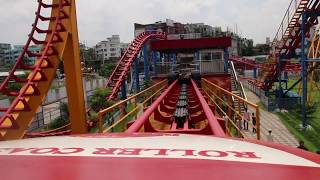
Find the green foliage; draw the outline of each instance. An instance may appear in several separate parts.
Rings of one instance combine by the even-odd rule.
[[[26,65],[30,65],[32,62],[32,60],[28,59],[30,58],[24,57],[22,61],[23,64]]]
[[[99,73],[99,75],[105,77],[105,78],[109,77],[112,73],[116,66],[116,64],[112,63],[107,63],[105,64],[104,64]]]
[[[23,86],[19,83],[14,82],[10,82],[8,85],[8,90],[11,91],[19,91],[22,87]]]
[[[90,107],[93,111],[98,112],[103,109],[110,107],[113,103],[114,102],[106,100],[106,97],[109,95],[110,91],[109,89],[99,88],[100,89],[96,89],[92,97],[89,98],[89,103]]]
[[[59,117],[55,119],[50,123],[49,122],[48,129],[50,130],[59,128],[67,124],[68,121],[63,117]]]
[[[68,104],[63,102],[63,103],[60,104],[60,108],[61,116],[65,118],[66,119],[70,118],[69,117],[69,115]]]
[[[98,113],[96,112],[91,111],[89,114],[90,121],[96,121],[98,118]]]
[[[144,80],[143,85],[143,89],[141,90],[144,90],[150,87],[151,85],[151,81],[147,80]]]
[[[316,151],[320,146],[320,123],[318,118],[318,120],[310,118],[309,117],[310,123],[313,129],[311,130],[301,130],[300,126],[301,122],[301,114],[296,111],[290,111],[287,113],[279,113],[281,112],[276,113],[289,130],[296,138],[305,142],[305,146],[311,151]]]

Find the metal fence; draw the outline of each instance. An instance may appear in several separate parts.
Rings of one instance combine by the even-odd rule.
[[[290,97],[280,98],[272,97],[268,97],[265,91],[257,87],[253,84],[249,83],[249,82],[245,80],[243,81],[242,81],[245,87],[259,97],[262,104],[266,107],[268,111],[274,111],[278,109],[292,109],[297,107],[300,106],[301,98],[302,97]]]

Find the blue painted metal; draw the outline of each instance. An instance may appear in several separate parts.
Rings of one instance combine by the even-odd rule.
[[[306,59],[305,62],[320,62],[320,59]]]
[[[287,80],[288,80],[288,72],[284,72],[284,79]]]
[[[228,73],[228,68],[229,54],[228,48],[224,48],[224,69],[225,73]]]
[[[201,51],[197,51],[196,54],[197,68],[198,71],[200,71],[201,61],[200,52]],[[200,72],[200,73],[201,73],[202,72]]]
[[[154,76],[157,76],[157,66],[158,56],[158,52],[154,51],[152,53],[153,67]]]
[[[175,53],[173,53],[173,71],[176,71],[177,61],[177,54]]]
[[[307,92],[307,64],[306,60],[307,60],[306,54],[305,39],[305,26],[307,19],[307,15],[305,12],[302,16],[301,35],[302,33],[301,42],[301,63],[302,85],[302,101],[301,105],[302,123],[302,124],[305,129],[308,125],[306,112]]]
[[[138,56],[134,62],[134,76],[135,88],[136,92],[140,91],[140,87],[139,76],[139,59]]]
[[[144,67],[144,80],[147,81],[149,80],[149,61],[148,50],[147,45],[144,45],[143,50]]]
[[[256,80],[257,76],[257,68],[254,68],[253,71],[253,76]]]
[[[127,99],[126,83],[126,81],[123,81],[122,85],[121,86],[121,99],[123,100]]]

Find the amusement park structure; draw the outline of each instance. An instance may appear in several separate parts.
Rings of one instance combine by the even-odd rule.
[[[313,72],[319,60],[319,35],[315,33],[307,58],[305,43],[306,36],[311,36],[309,30],[318,23],[320,3],[318,0],[292,0],[274,41],[269,61],[261,65],[242,57],[229,57],[228,49],[232,43],[231,37],[187,39],[167,39],[168,32],[161,29],[149,28],[138,34],[123,55],[105,85],[112,90],[105,100],[114,100],[114,104],[98,113],[97,124],[94,130],[95,134],[89,134],[83,89],[76,12],[76,0],[52,0],[51,5],[39,0],[34,23],[23,51],[8,76],[0,85],[0,92],[14,99],[8,107],[0,107],[0,130],[0,167],[1,179],[154,179],[252,179],[262,178],[269,179],[317,179],[320,175],[320,160],[318,155],[282,145],[261,141],[260,126],[260,110],[256,104],[249,102],[235,67],[243,65],[256,69],[260,69],[262,76],[251,83],[268,92],[277,81],[281,89],[282,72],[302,71],[303,105],[306,101],[307,76]],[[28,127],[45,98],[61,62],[65,69],[70,124],[52,131],[28,134]],[[252,113],[252,121],[249,126],[254,131],[244,131],[241,127],[248,112]],[[297,57],[296,50],[301,48],[301,66],[290,62],[291,58]],[[32,53],[27,49],[31,44],[42,45],[42,50],[38,53]],[[140,90],[140,74],[145,80],[151,82],[151,86]],[[24,64],[23,60],[24,56],[37,58],[34,65]],[[14,73],[22,69],[30,72],[26,78],[20,78]],[[21,89],[17,91],[10,89],[10,83],[22,84]],[[134,84],[136,94],[128,94],[128,83]],[[210,61],[202,60],[200,55],[204,52],[210,55]],[[48,22],[48,29],[40,29],[39,22]],[[51,9],[51,17],[45,17],[42,12],[47,9]],[[143,73],[138,72],[141,61],[143,65]],[[46,36],[44,40],[38,39],[38,34]],[[160,67],[166,71],[160,74]],[[60,137],[46,137],[60,135]]]
[[[316,70],[318,66],[319,51],[318,40],[319,36],[318,25],[318,21],[320,2],[316,0],[304,0],[300,1],[291,1],[274,39],[272,45],[272,49],[267,63],[258,64],[254,61],[239,57],[233,57],[229,59],[238,64],[252,68],[256,72],[259,69],[261,74],[259,78],[255,72],[254,79],[250,80],[253,85],[262,90],[268,95],[268,92],[275,90],[279,99],[281,98],[285,98],[286,94],[299,84],[302,90],[301,104],[302,118],[302,124],[305,129],[308,125],[306,110],[308,104],[312,104],[312,95],[314,92]],[[300,74],[300,78],[290,87],[286,89],[283,86],[283,82],[286,82],[288,77],[288,73],[296,73]],[[298,63],[293,61],[297,59],[301,60]],[[275,82],[279,82],[279,86],[276,86]],[[307,49],[309,49],[309,53],[307,53]],[[280,104],[277,105],[281,108]],[[310,84],[308,89],[308,83]]]

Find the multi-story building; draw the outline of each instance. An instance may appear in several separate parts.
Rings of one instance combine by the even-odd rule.
[[[106,41],[102,41],[98,43],[95,47],[97,58],[103,60],[103,63],[106,63],[106,61],[113,60],[117,60],[120,56],[121,58],[122,53],[128,46],[128,44],[120,42],[120,36],[118,35],[111,35],[113,36],[109,38],[108,37]]]
[[[11,45],[6,43],[0,43],[0,64],[5,64],[6,62],[6,58],[7,54],[11,49]]]
[[[14,44],[13,49],[9,49],[5,51],[4,59],[5,63],[11,63],[11,64],[15,63],[15,62],[23,51],[24,46],[22,45],[15,45]],[[41,50],[41,46],[36,45],[33,45],[29,46],[28,50],[34,53],[39,53]],[[25,58],[29,58],[27,59],[32,63],[37,59],[34,57],[29,57],[26,55],[25,54]]]
[[[134,24],[135,30],[135,36],[139,35],[141,32],[151,30],[162,31],[167,33],[167,40],[188,39],[193,39],[210,38],[227,37],[231,37],[232,41],[232,46],[228,48],[229,50],[229,54],[237,56],[241,55],[241,40],[240,36],[227,30],[223,32],[221,27],[215,27],[201,23],[190,23],[184,24],[167,19],[165,22],[159,21],[155,23],[151,24],[140,24],[136,23]]]

